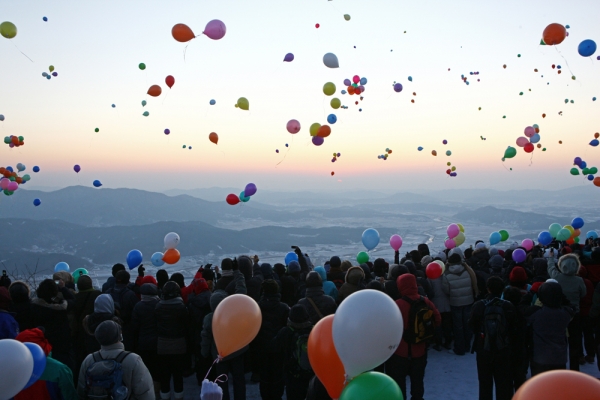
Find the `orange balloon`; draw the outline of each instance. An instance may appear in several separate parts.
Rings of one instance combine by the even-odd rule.
[[[355,92],[355,88],[352,86],[348,86],[347,90],[350,95],[353,95]]]
[[[546,45],[557,45],[563,42],[565,38],[567,33],[566,29],[563,25],[556,23],[552,23],[545,28],[543,32],[543,40]]]
[[[575,229],[574,232],[571,237],[574,238],[580,236],[581,232],[579,229]]]
[[[262,321],[262,317],[260,309],[258,305],[251,297],[241,294],[235,294],[227,297],[220,302],[213,314],[212,327],[213,336],[215,341],[219,356],[222,358],[226,357],[248,345],[256,336],[260,329]]]
[[[173,264],[177,263],[180,259],[181,256],[179,251],[178,250],[173,248],[174,249],[168,249],[164,254],[162,259],[165,263],[169,264]]]
[[[334,399],[339,398],[344,387],[345,377],[345,370],[334,345],[332,331],[332,327],[334,315],[328,315],[320,320],[314,327],[309,335],[308,344],[308,354],[310,363],[315,373],[327,390],[330,397]]]
[[[566,242],[567,244],[571,245],[575,243],[575,242],[573,238],[569,238]]]
[[[18,183],[21,184],[23,181],[21,177],[18,177],[14,180]]]
[[[335,173],[332,171],[331,174],[331,176],[334,176]]]
[[[592,376],[579,372],[567,370],[554,370],[537,375],[524,383],[515,394],[512,400],[535,400],[539,399],[550,400],[566,399],[589,400],[597,399],[600,392],[600,381]]]
[[[600,177],[595,177],[593,181],[593,184],[598,187],[600,187]]]
[[[596,139],[600,137],[600,132],[599,134],[598,132],[594,134],[594,136]]]
[[[186,42],[191,40],[195,38],[195,36],[193,32],[187,25],[183,24],[177,24],[173,26],[172,31],[172,35],[175,40],[181,42]]]
[[[437,156],[437,154],[436,150],[434,150],[430,153],[434,156]]]
[[[152,85],[148,90],[147,94],[154,97],[159,97],[162,92],[162,90],[160,86],[158,85]]]
[[[217,144],[218,144],[218,139],[219,139],[217,134],[213,132],[212,131],[209,135],[209,139],[212,143]]]
[[[331,128],[327,125],[322,125],[319,129],[317,133],[317,136],[322,137],[324,138],[329,136],[331,133]]]

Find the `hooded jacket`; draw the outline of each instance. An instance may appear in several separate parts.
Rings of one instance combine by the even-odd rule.
[[[442,287],[444,292],[448,295],[449,299],[450,305],[456,307],[460,307],[473,304],[474,300],[477,296],[478,292],[477,287],[477,281],[475,274],[469,266],[463,263],[448,265],[442,277]]]
[[[561,257],[558,262],[558,267],[556,264],[554,258],[551,257],[547,259],[548,265],[548,273],[550,277],[557,280],[561,287],[563,293],[567,298],[576,313],[579,313],[580,301],[586,294],[586,287],[582,278],[577,275],[580,264],[578,256],[574,254],[568,254]]]
[[[352,267],[347,271],[345,283],[339,288],[337,303],[340,304],[345,298],[349,296],[353,293],[359,290],[359,285],[364,279],[364,270],[360,267]]]
[[[122,325],[122,321],[115,315],[115,309],[112,297],[108,294],[102,294],[97,297],[94,303],[94,312],[85,317],[82,322],[83,332],[85,333],[84,340],[86,355],[100,350],[100,345],[97,341],[94,335],[96,329],[103,321],[112,320],[116,322],[120,325]]]
[[[143,284],[140,288],[140,292],[142,300],[135,305],[132,315],[131,327],[134,339],[134,349],[138,352],[142,351],[147,352],[156,353],[158,336],[156,320],[154,316],[154,311],[160,299],[157,297],[158,289],[156,285],[152,284]]]
[[[276,357],[282,361],[282,358],[271,344],[272,341],[279,331],[286,326],[290,309],[287,304],[281,302],[281,296],[277,294],[262,295],[259,302],[259,306],[261,310],[262,318],[261,327],[256,339],[259,350],[264,356],[271,357]]]
[[[309,282],[307,282],[307,287],[305,297],[299,300],[298,303],[304,306],[308,313],[310,322],[314,325],[322,318],[328,315],[334,314],[337,308],[336,302],[329,296],[325,295],[321,284],[317,284],[314,286],[309,286]]]
[[[334,283],[328,280],[327,279],[327,274],[324,268],[325,267],[320,266],[315,268],[315,272],[319,273],[320,276],[323,284],[323,288],[324,294],[329,296],[336,300],[338,295],[338,290]]]
[[[158,336],[157,343],[157,354],[171,355],[176,354],[185,354],[187,351],[187,342],[189,326],[189,315],[181,296],[171,299],[159,301],[154,311],[154,316],[156,320],[157,332]]]
[[[411,274],[404,274],[397,279],[397,284],[399,292],[402,297],[396,301],[402,315],[404,327],[409,327],[409,320],[411,305],[405,298],[415,301],[422,297],[419,295],[415,276]],[[410,346],[410,356],[416,358],[424,356],[426,352],[426,342],[410,345],[402,338],[401,342],[395,352],[395,354],[401,357],[409,357],[409,346]],[[441,325],[441,316],[434,303],[425,297],[423,297],[424,300],[427,305],[434,313],[434,319],[436,327]]]
[[[409,272],[406,266],[402,265],[395,264],[389,269],[388,280],[384,282],[384,289],[385,293],[389,295],[394,301],[399,300],[400,296],[397,285],[397,278],[402,275],[409,273]]]
[[[43,326],[45,329],[45,335],[52,346],[55,354],[68,354],[71,349],[71,334],[68,316],[68,312],[72,307],[74,301],[74,297],[71,291],[66,288],[59,290],[63,295],[64,299],[59,302],[48,303],[45,299],[35,298],[32,302],[32,314],[34,326]]]

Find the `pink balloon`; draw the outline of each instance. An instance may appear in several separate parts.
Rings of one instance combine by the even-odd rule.
[[[10,182],[10,180],[6,178],[2,178],[1,180],[0,178],[0,187],[2,190],[6,190],[7,189]]]
[[[447,249],[451,249],[456,247],[456,244],[454,240],[452,239],[447,239],[445,242],[445,246]]]
[[[360,77],[357,75],[356,74],[353,78],[353,82],[358,84],[360,81]]]
[[[301,127],[301,126],[298,120],[293,119],[287,122],[287,129],[289,133],[294,134],[298,133],[300,131]]]
[[[536,132],[535,133],[535,128],[529,126],[525,128],[524,132],[525,136],[529,138],[534,136]]]
[[[460,233],[460,229],[457,224],[452,224],[448,226],[447,230],[447,234],[450,239],[456,238],[455,237]],[[453,245],[452,248],[456,246],[454,245]]]
[[[524,147],[525,145],[529,143],[529,140],[525,137],[520,137],[516,140],[516,144],[520,147]]]
[[[528,238],[522,241],[521,246],[525,248],[527,251],[531,251],[532,250],[534,246],[534,241]]]
[[[7,186],[7,190],[9,191],[13,191],[13,192],[17,190],[19,185],[18,184],[17,182],[13,181],[9,181],[8,185]]]
[[[398,251],[401,247],[403,243],[401,236],[395,234],[391,236],[390,241],[390,246],[396,251]]]
[[[214,40],[218,40],[224,37],[226,33],[226,27],[224,23],[219,20],[211,20],[206,26],[203,34]]]

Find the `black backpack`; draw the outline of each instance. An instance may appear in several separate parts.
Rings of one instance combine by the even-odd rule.
[[[419,296],[419,300],[413,300],[407,297],[402,297],[403,300],[410,304],[409,320],[408,325],[404,328],[403,339],[410,344],[420,344],[435,337],[435,327],[434,312],[428,305],[423,296]]]
[[[485,307],[482,331],[484,341],[483,344],[483,349],[488,352],[495,352],[503,350],[507,347],[509,343],[507,323],[503,305],[505,300],[495,298],[485,302]]]
[[[294,331],[292,339],[293,348],[288,361],[288,365],[290,370],[295,376],[303,375],[301,376],[313,375],[314,373],[308,357],[308,339],[311,333],[303,333],[297,332],[290,328]]]
[[[115,359],[103,359],[99,352],[92,353],[93,362],[87,369],[85,375],[85,398],[99,400],[125,400],[128,396],[128,391],[123,382],[123,375],[122,364],[125,359],[131,352],[122,351]]]

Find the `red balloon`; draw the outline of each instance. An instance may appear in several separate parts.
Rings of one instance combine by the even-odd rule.
[[[435,262],[431,262],[433,263],[428,264],[426,268],[426,274],[429,279],[436,279],[440,277],[442,273],[442,269],[440,265]]]
[[[234,194],[229,194],[226,198],[226,202],[230,205],[235,205],[239,203],[240,201],[238,196]]]
[[[187,25],[183,24],[177,24],[173,26],[172,31],[172,35],[174,39],[180,42],[186,42],[195,38],[195,36],[193,32]]]
[[[546,45],[557,45],[561,43],[566,38],[567,32],[564,26],[560,24],[556,23],[552,23],[545,28],[543,32],[543,40]]]
[[[533,152],[535,147],[534,146],[532,143],[528,143],[524,146],[524,150],[526,153],[530,153]]]
[[[175,82],[175,80],[173,76],[170,75],[166,77],[165,82],[169,88],[172,88]]]

